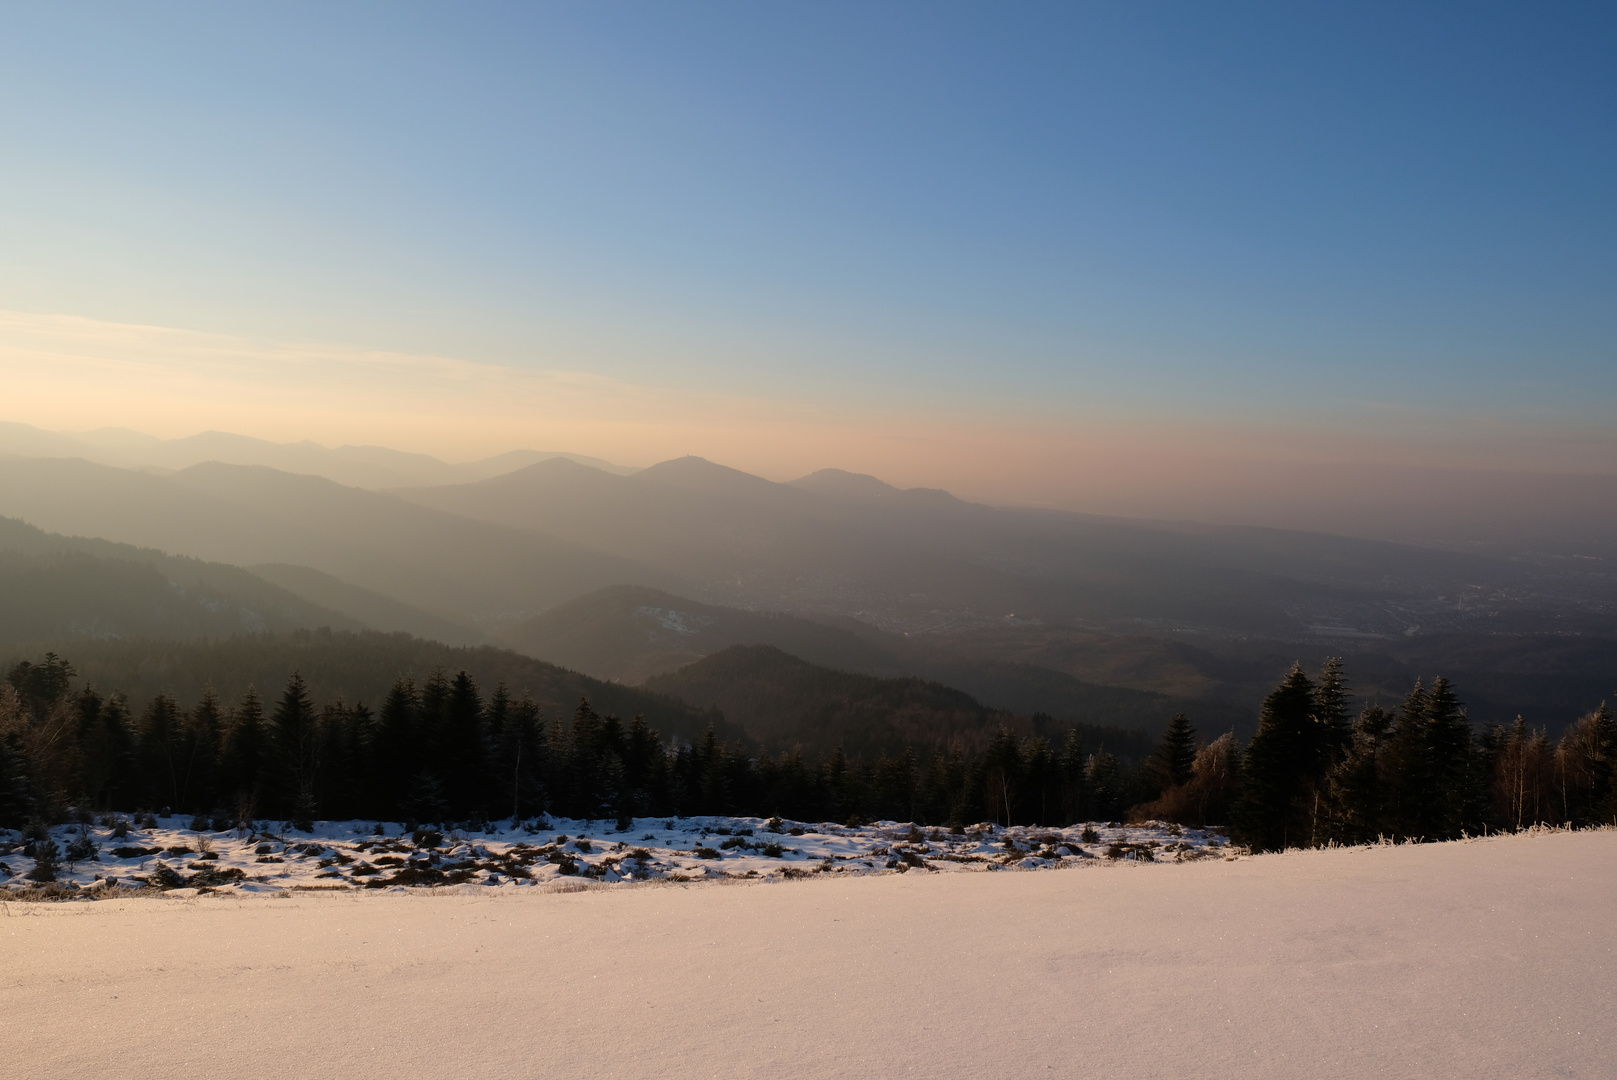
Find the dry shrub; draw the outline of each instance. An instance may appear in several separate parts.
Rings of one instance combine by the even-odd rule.
[[[1128,816],[1130,822],[1161,821],[1199,827],[1207,824],[1226,821],[1239,786],[1238,763],[1239,748],[1233,734],[1226,733],[1200,750],[1195,759],[1191,778],[1187,783],[1168,788],[1158,799],[1132,808]]]

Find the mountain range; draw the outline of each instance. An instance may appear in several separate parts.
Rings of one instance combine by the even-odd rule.
[[[421,465],[412,484],[363,486],[269,466],[206,461],[174,469],[117,467],[80,456],[49,457],[42,442],[31,456],[0,457],[0,513],[64,537],[95,538],[147,550],[145,583],[85,589],[148,598],[101,622],[69,602],[24,638],[211,635],[295,625],[400,632],[457,646],[502,645],[609,682],[643,684],[736,646],[770,646],[813,666],[883,679],[915,677],[969,693],[987,709],[1126,728],[1159,729],[1167,711],[1187,708],[1208,731],[1250,725],[1253,701],[1295,660],[1352,655],[1365,697],[1400,697],[1417,676],[1474,674],[1479,716],[1558,723],[1609,693],[1617,628],[1617,577],[1601,558],[1508,557],[1270,529],[1138,521],[970,503],[938,490],[894,488],[874,478],[829,469],[783,484],[691,457],[628,472],[556,455],[451,484]],[[157,603],[182,584],[181,563],[156,558],[204,560],[252,578],[214,623]],[[63,597],[89,573],[27,570],[13,582],[60,581]]]

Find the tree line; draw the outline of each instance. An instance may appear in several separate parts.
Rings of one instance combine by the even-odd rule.
[[[1183,714],[1172,718],[1155,753],[1138,763],[1085,744],[1076,728],[1056,740],[1001,731],[976,753],[951,744],[868,760],[836,750],[813,758],[796,749],[767,755],[718,738],[712,728],[697,740],[665,740],[638,715],[626,722],[581,700],[570,715],[555,717],[500,685],[486,695],[466,672],[397,680],[376,709],[339,700],[317,705],[297,674],[268,702],[252,691],[228,704],[208,690],[188,708],[162,693],[137,712],[122,695],[75,687],[73,665],[49,653],[41,661],[16,664],[0,689],[0,825],[15,827],[102,809],[148,809],[204,817],[217,827],[265,818],[307,828],[315,818],[468,824],[550,814],[587,820],[725,814],[845,821],[891,819],[941,825],[981,821],[1056,825],[1127,817],[1229,827],[1234,838],[1259,850],[1378,839],[1438,839],[1538,823],[1585,824],[1617,818],[1617,726],[1603,704],[1555,742],[1521,724],[1476,734],[1452,688],[1443,678],[1416,688],[1396,711],[1371,705],[1352,719],[1342,663],[1332,659],[1315,679],[1295,667],[1263,702],[1257,733],[1244,748],[1230,732],[1203,743]]]

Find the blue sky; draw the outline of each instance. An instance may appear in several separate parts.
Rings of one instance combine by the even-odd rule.
[[[1612,435],[1617,393],[1617,9],[1595,5],[738,4],[296,5],[222,11],[215,4],[11,9],[0,50],[0,309],[251,337],[452,357],[526,370],[582,372],[632,385],[813,403],[826,410],[961,410],[1070,419],[1355,425],[1440,423]]]

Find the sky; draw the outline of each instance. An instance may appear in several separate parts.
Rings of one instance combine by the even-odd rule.
[[[639,464],[692,452],[783,480],[828,465],[1010,501],[1149,512],[1304,461],[1397,468],[1617,474],[1617,10],[1602,5],[988,4],[283,4],[263,7],[172,4],[11,7],[0,48],[0,418],[69,431],[121,425],[170,438],[216,428],[280,440],[379,444],[464,459],[529,445]]]

